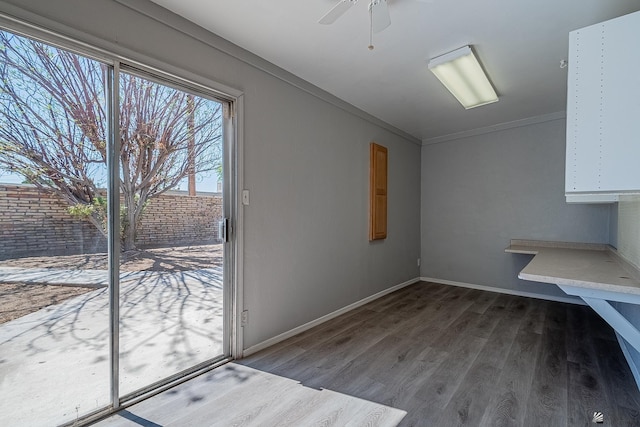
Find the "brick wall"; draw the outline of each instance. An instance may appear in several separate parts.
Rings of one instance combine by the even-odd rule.
[[[169,246],[180,244],[190,244],[218,241],[218,222],[222,215],[222,198],[218,195],[199,195],[195,197],[190,197],[184,192],[171,192],[152,199],[145,209],[140,226],[137,231],[136,242],[139,247]]]
[[[40,191],[31,185],[0,184],[0,259],[53,254],[60,255],[102,252],[106,252],[106,240],[98,230],[88,221],[75,218],[68,214],[66,203],[53,194]],[[222,215],[222,199],[219,194],[206,193],[192,198],[182,192],[171,192],[152,199],[145,210],[138,232],[136,242],[139,247],[151,247],[196,244],[216,242],[218,238],[217,224]]]

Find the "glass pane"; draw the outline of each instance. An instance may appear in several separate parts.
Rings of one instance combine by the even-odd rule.
[[[105,98],[105,81],[108,69],[104,64],[23,37],[0,31],[0,232],[2,243],[0,247],[0,393],[2,426],[51,426],[67,422],[109,405],[109,311],[107,281],[106,226],[106,150],[107,108]]]
[[[206,361],[223,355],[223,250],[218,234],[218,223],[222,216],[222,107],[221,103],[165,86],[138,76],[122,73],[120,77],[120,89],[122,236],[120,307],[120,394],[125,395]]]

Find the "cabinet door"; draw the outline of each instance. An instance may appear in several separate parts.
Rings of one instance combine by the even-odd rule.
[[[623,193],[640,191],[640,72],[640,49],[636,46],[640,36],[640,12],[638,12],[571,32],[570,39],[567,119],[567,140],[565,189],[567,193]]]
[[[370,215],[369,240],[374,240],[385,239],[387,236],[387,181],[388,153],[387,148],[372,142],[370,145]]]

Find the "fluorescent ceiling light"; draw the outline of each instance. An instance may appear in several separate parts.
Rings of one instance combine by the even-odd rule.
[[[428,67],[444,85],[466,109],[468,109],[499,101],[496,93],[469,46],[466,46],[432,59],[428,62]]]

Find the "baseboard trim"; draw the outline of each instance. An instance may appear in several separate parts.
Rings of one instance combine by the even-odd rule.
[[[422,279],[414,278],[379,292],[328,314],[271,338],[249,347],[243,350],[242,357],[246,357],[305,331],[343,314],[377,299],[395,291],[418,282]]]
[[[559,297],[529,292],[520,291],[496,287],[474,284],[427,277],[421,277],[420,280],[423,281],[468,288],[486,291],[511,295],[527,297],[559,302],[581,305],[586,305],[586,303],[579,298],[565,297]]]

